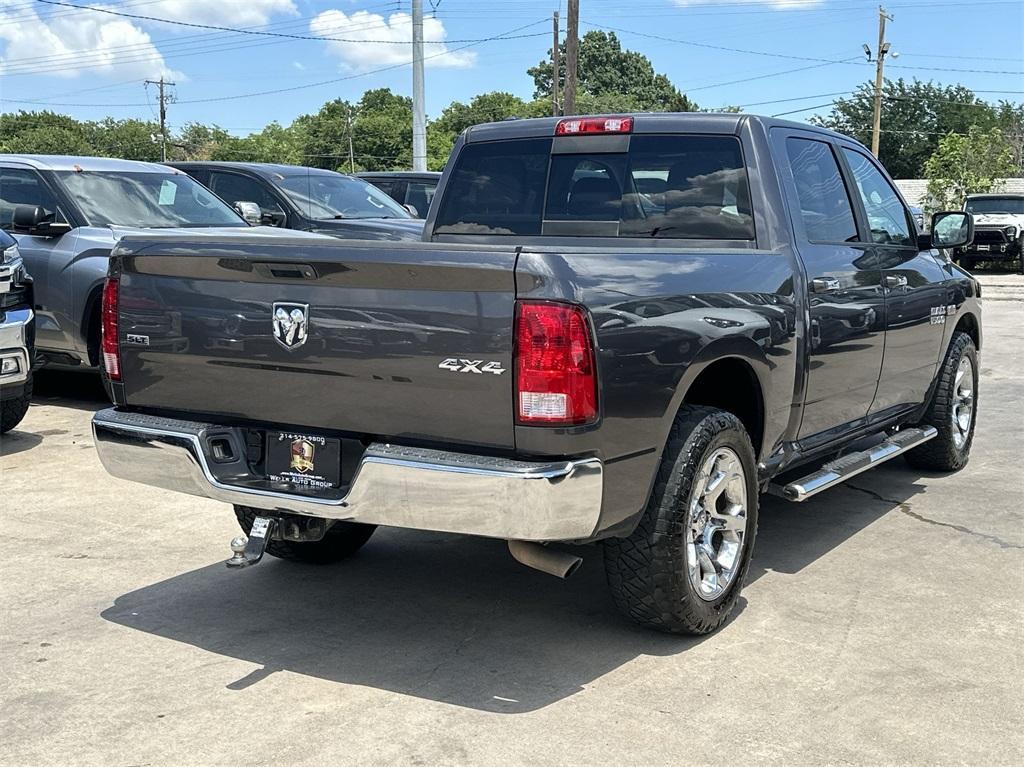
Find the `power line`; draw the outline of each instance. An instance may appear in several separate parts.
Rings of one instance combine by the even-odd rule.
[[[715,50],[785,59],[838,64],[853,64],[851,60],[836,60],[814,57],[738,48],[668,37],[584,21],[589,26],[594,28],[685,45]],[[889,65],[896,68],[930,71],[994,74],[1024,75],[1024,71],[968,69],[937,67],[926,67],[903,65]]]
[[[117,11],[107,8],[74,4],[60,0],[34,0],[39,3],[55,6],[63,6],[121,17],[214,31],[238,34],[284,38],[295,40],[303,40],[354,43],[411,45],[413,41],[388,39],[374,40],[358,38],[344,38],[294,34],[196,23]],[[433,41],[426,41],[434,44],[451,43],[468,43],[481,42],[492,38],[476,38],[474,39],[464,39]]]
[[[354,74],[301,85],[241,94],[226,95],[201,99],[179,100],[174,102],[181,105],[218,102],[291,92],[360,78],[383,72],[410,66],[412,60]],[[512,34],[539,24],[546,24],[550,21],[545,18],[512,29],[496,35],[430,55],[424,56],[424,61],[443,56],[487,42],[519,38]],[[140,102],[115,104],[71,103],[41,102],[34,100],[2,99],[14,103],[37,104],[47,106],[114,108],[148,106]],[[546,36],[547,32],[535,33]]]

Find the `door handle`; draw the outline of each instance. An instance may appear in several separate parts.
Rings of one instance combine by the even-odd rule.
[[[824,293],[840,290],[840,282],[837,278],[827,277],[820,277],[811,280],[811,292],[818,293]]]
[[[883,282],[886,288],[891,289],[902,287],[906,287],[908,284],[908,278],[904,275],[885,275]]]

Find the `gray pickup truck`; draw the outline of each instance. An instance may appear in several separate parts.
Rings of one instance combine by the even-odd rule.
[[[246,535],[232,542],[231,566],[253,565],[264,555],[324,563],[353,554],[380,525],[504,538],[517,560],[564,577],[581,561],[556,544],[601,542],[611,592],[622,611],[640,624],[669,632],[706,633],[721,625],[736,602],[751,556],[762,492],[799,502],[898,455],[928,470],[955,470],[966,464],[974,433],[981,323],[978,283],[936,250],[968,243],[973,225],[969,212],[936,213],[928,236],[919,234],[907,206],[868,150],[847,137],[812,127],[746,115],[646,114],[631,116],[525,120],[470,127],[457,141],[419,243],[222,241],[158,234],[125,237],[114,252],[105,289],[103,351],[116,406],[94,415],[94,437],[102,463],[114,476],[231,503]]]

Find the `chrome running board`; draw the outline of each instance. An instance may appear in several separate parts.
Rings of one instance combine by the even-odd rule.
[[[814,472],[784,485],[772,484],[768,487],[770,493],[795,502],[801,502],[817,494],[881,464],[937,436],[937,430],[931,426],[902,429],[883,441],[863,451],[844,455],[824,465]]]

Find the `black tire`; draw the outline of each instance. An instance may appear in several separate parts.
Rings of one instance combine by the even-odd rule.
[[[336,522],[329,528],[323,540],[312,542],[297,542],[278,540],[270,540],[265,551],[271,555],[284,560],[315,564],[331,564],[352,556],[369,540],[377,526],[350,522]],[[249,535],[255,518],[266,513],[261,510],[242,506],[235,506],[234,510],[239,524],[245,534]]]
[[[711,407],[684,405],[673,425],[652,492],[639,524],[629,537],[604,540],[604,559],[607,578],[615,602],[620,611],[640,625],[669,633],[682,634],[706,634],[718,628],[727,618],[737,602],[750,561],[757,527],[758,497],[755,454],[746,430],[734,415]],[[690,511],[703,465],[722,448],[729,448],[742,466],[746,498],[746,527],[733,579],[718,597],[708,601],[699,595],[688,574],[687,545],[690,539]]]
[[[908,464],[919,469],[937,471],[955,471],[964,467],[968,461],[974,435],[977,416],[978,376],[978,357],[976,347],[970,335],[956,330],[938,373],[938,379],[932,400],[919,424],[934,426],[938,431],[938,436],[905,454]],[[972,376],[971,384],[972,405],[969,429],[965,435],[953,422],[953,411],[958,405],[956,378],[961,361],[966,358],[970,361]]]
[[[20,393],[12,395],[10,388],[6,392],[0,388],[0,434],[6,433],[16,427],[22,420],[26,414],[31,403],[33,382],[31,373],[21,389]]]
[[[970,272],[974,271],[976,264],[976,259],[968,257],[961,257],[958,263],[962,268]]]

